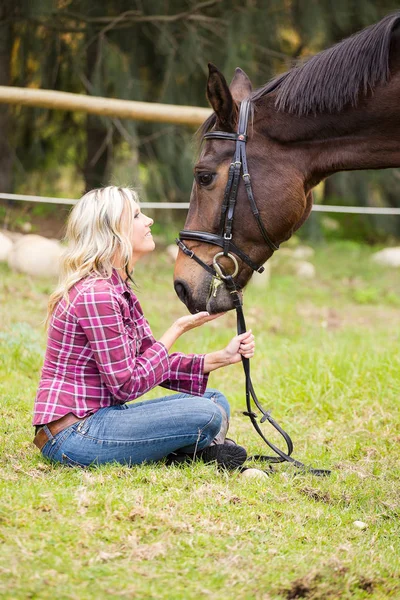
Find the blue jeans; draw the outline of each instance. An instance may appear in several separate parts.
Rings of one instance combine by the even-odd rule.
[[[211,389],[206,391],[203,398],[182,393],[138,403],[112,406],[100,409],[95,413],[63,430],[53,437],[48,429],[46,430],[49,440],[42,449],[42,454],[51,460],[72,466],[84,466],[114,462],[130,465],[156,461],[175,451],[193,453],[209,446],[221,429],[224,411],[229,419],[230,410],[228,402],[224,396],[216,390]]]

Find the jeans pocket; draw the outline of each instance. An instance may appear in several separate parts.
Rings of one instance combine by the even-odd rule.
[[[85,418],[79,423],[75,426],[75,432],[80,435],[85,437],[88,433],[92,419],[93,418],[95,413],[92,414]]]
[[[62,464],[71,467],[75,467],[84,468],[88,465],[84,465],[72,459],[67,455],[63,452],[61,458],[62,458],[61,462]]]

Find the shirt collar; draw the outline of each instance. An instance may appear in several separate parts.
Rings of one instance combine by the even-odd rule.
[[[131,293],[131,290],[128,284],[122,278],[118,271],[114,268],[112,270],[111,278],[110,276],[110,281],[118,293],[124,294],[125,293]]]

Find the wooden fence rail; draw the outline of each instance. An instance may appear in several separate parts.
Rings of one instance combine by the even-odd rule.
[[[5,86],[0,86],[0,103],[33,106],[50,109],[65,110],[90,113],[110,117],[146,121],[187,125],[198,127],[211,113],[211,109],[191,106],[172,105],[156,103],[132,101],[48,90]]]

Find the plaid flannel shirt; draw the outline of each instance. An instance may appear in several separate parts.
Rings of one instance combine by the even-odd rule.
[[[203,395],[207,385],[208,375],[204,373],[204,354],[170,353],[162,343],[155,340],[138,300],[129,286],[120,277],[117,271],[113,270],[111,278],[107,279],[84,278],[72,287],[69,294],[70,303],[60,300],[52,316],[49,328],[46,354],[35,402],[33,424],[46,424],[71,412],[81,419],[101,408],[133,400],[159,385],[192,395]]]

